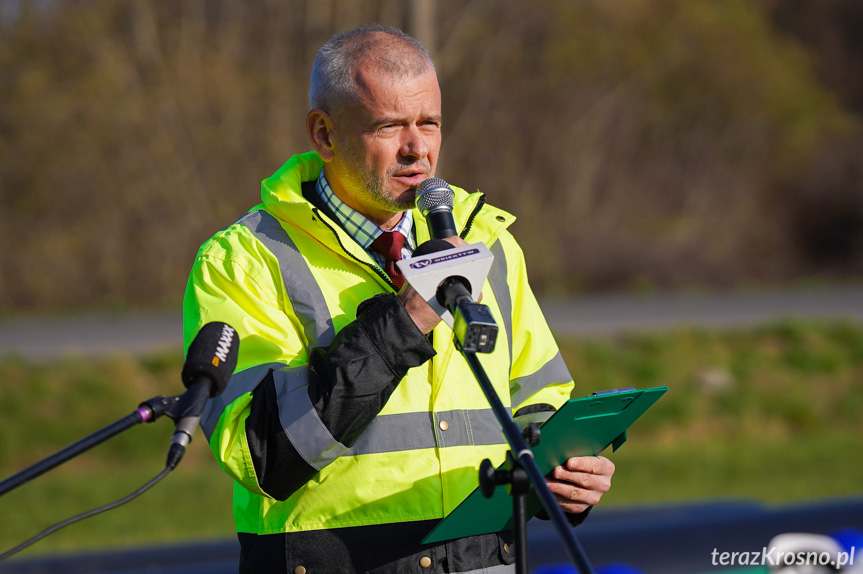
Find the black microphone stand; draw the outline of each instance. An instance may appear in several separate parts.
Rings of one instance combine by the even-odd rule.
[[[584,551],[571,531],[568,523],[554,496],[549,489],[520,428],[515,424],[508,410],[502,403],[476,355],[477,352],[490,353],[494,351],[498,330],[494,317],[487,306],[473,301],[470,280],[459,275],[451,275],[438,283],[435,293],[436,301],[451,313],[455,345],[463,355],[493,410],[511,450],[507,454],[506,470],[496,471],[487,459],[480,466],[480,486],[485,497],[491,497],[496,486],[506,484],[513,499],[513,524],[515,535],[517,573],[528,574],[526,496],[533,485],[578,574],[595,574]],[[414,255],[443,251],[451,247],[440,237],[447,237],[452,217],[447,208],[440,210],[446,225],[429,223],[429,234],[433,239],[419,247]],[[428,213],[426,202],[420,200],[420,196],[449,186],[442,180],[432,178],[422,183],[418,192],[417,205],[424,214]],[[531,438],[538,444],[539,438],[536,432]],[[449,189],[450,203],[452,193]]]
[[[456,347],[462,352],[488,401],[500,425],[511,450],[507,454],[505,470],[495,471],[487,458],[481,465],[479,478],[481,490],[486,497],[491,497],[496,486],[506,485],[513,499],[513,522],[516,550],[516,569],[518,574],[528,574],[526,515],[526,497],[532,484],[557,532],[572,563],[576,566],[578,574],[595,574],[584,551],[573,534],[565,517],[554,496],[549,489],[520,428],[513,420],[508,409],[502,403],[477,356],[477,352],[490,353],[494,351],[498,329],[488,306],[472,301],[469,281],[462,276],[452,276],[441,281],[436,291],[436,298],[453,316],[452,326]],[[531,436],[534,447],[539,441],[538,432]]]
[[[511,449],[507,454],[506,470],[496,471],[488,460],[483,461],[480,471],[480,484],[485,496],[490,497],[496,485],[506,484],[513,498],[513,523],[516,551],[516,570],[518,574],[528,574],[527,533],[526,526],[527,520],[525,498],[532,484],[563,543],[566,552],[579,574],[595,574],[583,549],[573,534],[567,521],[553,494],[549,489],[519,426],[514,422],[507,408],[503,405],[474,351],[465,350],[456,338],[457,346],[466,359],[502,428],[505,437]]]
[[[136,425],[145,422],[152,422],[165,414],[173,415],[169,411],[179,400],[181,396],[165,397],[161,395],[142,402],[136,410],[124,417],[84,438],[64,449],[38,462],[0,483],[0,496],[1,496],[67,461]]]

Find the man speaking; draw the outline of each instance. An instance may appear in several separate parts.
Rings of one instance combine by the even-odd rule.
[[[513,560],[511,532],[483,535],[423,546],[423,536],[477,486],[480,461],[502,462],[508,447],[488,403],[462,355],[454,348],[452,331],[404,279],[394,261],[411,256],[415,247],[429,239],[424,217],[414,206],[417,185],[434,175],[441,143],[441,96],[434,67],[423,44],[398,30],[373,24],[335,36],[317,53],[312,72],[307,130],[313,151],[294,156],[262,184],[262,203],[205,243],[195,259],[184,301],[184,328],[186,345],[203,324],[219,320],[235,327],[242,341],[237,369],[225,392],[208,403],[201,423],[216,458],[234,481],[234,515],[241,547],[241,573],[380,572],[511,572]],[[522,252],[507,229],[514,217],[485,203],[484,195],[454,188],[453,218],[459,235],[445,239],[455,246],[483,241],[495,257],[482,297],[501,329],[494,352],[483,361],[501,399],[518,415],[551,412],[567,400],[574,385],[528,284]],[[604,457],[581,457],[555,469],[546,481],[575,525],[609,488],[614,465]]]

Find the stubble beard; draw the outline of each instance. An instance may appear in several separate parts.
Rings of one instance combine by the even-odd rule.
[[[403,166],[393,166],[387,169],[385,179],[381,178],[351,154],[348,154],[346,163],[349,168],[344,178],[356,192],[363,204],[372,206],[377,209],[394,213],[410,210],[414,207],[417,186],[413,186],[404,192],[400,193],[396,196],[385,189],[385,180],[388,181]]]

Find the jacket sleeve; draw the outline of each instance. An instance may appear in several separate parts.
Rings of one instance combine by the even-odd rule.
[[[202,325],[215,319],[232,325],[241,336],[237,369],[224,393],[208,402],[201,423],[216,457],[223,469],[245,488],[260,495],[284,500],[349,448],[380,410],[408,369],[421,364],[435,354],[433,348],[416,327],[394,294],[377,295],[359,306],[356,319],[341,329],[327,347],[306,349],[301,325],[283,294],[276,263],[251,238],[236,230],[203,247],[193,266],[184,301],[184,338],[187,346]]]

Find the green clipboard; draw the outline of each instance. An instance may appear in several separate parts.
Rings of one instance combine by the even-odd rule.
[[[627,428],[659,399],[667,390],[666,386],[642,390],[620,390],[604,391],[584,398],[570,399],[541,426],[541,442],[532,449],[539,471],[546,474],[573,456],[597,455],[610,445],[615,451],[627,440]],[[423,543],[433,543],[467,536],[497,532],[512,529],[512,500],[506,488],[498,487],[491,498],[486,498],[478,487],[471,493],[423,539]],[[534,516],[543,506],[532,488],[526,502],[528,518]]]

